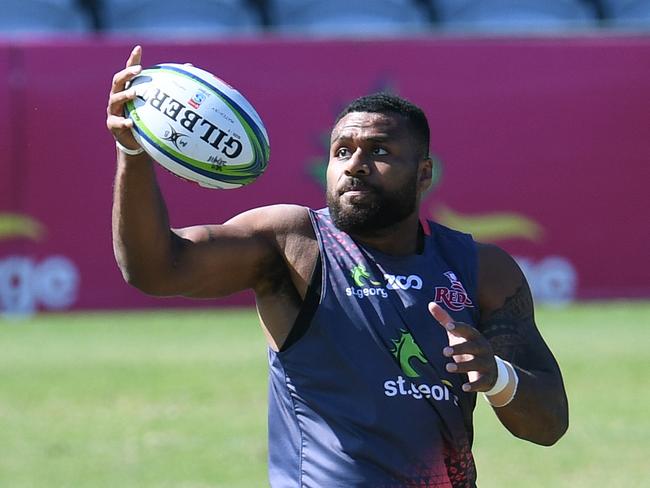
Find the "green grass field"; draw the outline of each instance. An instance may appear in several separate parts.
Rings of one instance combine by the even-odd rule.
[[[268,486],[266,475],[266,350],[254,311],[221,311],[44,315],[18,322],[0,322],[0,487],[21,488],[64,487],[223,488]],[[475,453],[481,487],[635,487],[650,486],[650,303],[620,303],[538,309],[538,324],[562,367],[570,400],[571,425],[568,433],[554,448],[543,448],[515,439],[504,430],[482,398],[477,409]]]

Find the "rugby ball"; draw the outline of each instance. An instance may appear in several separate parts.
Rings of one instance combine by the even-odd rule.
[[[136,98],[125,104],[125,117],[131,118],[134,123],[132,131],[137,141],[154,160],[176,175],[208,188],[228,189],[237,188],[252,182],[264,172],[267,166],[270,152],[268,135],[260,117],[250,103],[235,89],[222,80],[208,72],[190,65],[167,63],[144,69],[131,81],[130,86],[135,89]]]

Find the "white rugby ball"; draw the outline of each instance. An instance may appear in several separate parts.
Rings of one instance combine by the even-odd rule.
[[[229,189],[241,187],[252,182],[263,173],[267,166],[270,152],[268,135],[261,119],[250,103],[235,89],[209,72],[190,65],[167,63],[144,69],[129,85],[136,90],[136,98],[125,105],[125,115],[135,122],[132,131],[137,141],[154,160],[176,175],[209,188]]]

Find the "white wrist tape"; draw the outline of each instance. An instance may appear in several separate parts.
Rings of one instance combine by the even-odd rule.
[[[138,155],[144,152],[144,148],[140,147],[137,149],[130,149],[124,146],[116,140],[115,142],[118,150],[128,155],[133,156]]]
[[[494,358],[496,362],[497,368],[497,379],[493,387],[489,390],[483,393],[487,396],[491,396],[495,395],[499,393],[505,389],[508,384],[509,377],[507,368],[504,361],[500,357],[495,355]]]
[[[505,406],[511,402],[515,396],[517,389],[519,379],[515,368],[508,362],[495,355],[494,357],[497,365],[497,379],[495,385],[489,390],[484,393],[485,397],[490,404],[495,407],[501,407]]]

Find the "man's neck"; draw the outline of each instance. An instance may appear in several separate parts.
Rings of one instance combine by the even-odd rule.
[[[399,256],[419,253],[423,250],[424,234],[419,221],[419,217],[417,213],[389,227],[378,230],[376,232],[359,234],[352,232],[348,232],[351,237],[365,246],[375,249],[385,254]]]

